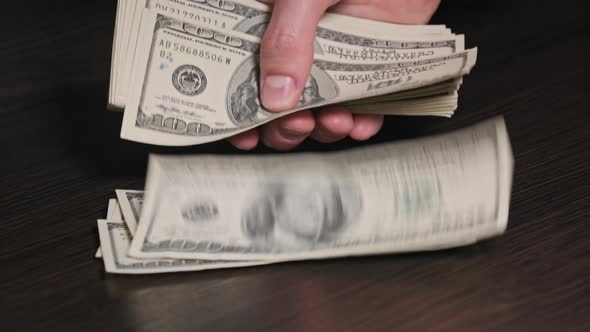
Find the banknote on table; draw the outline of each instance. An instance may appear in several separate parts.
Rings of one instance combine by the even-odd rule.
[[[97,221],[103,256],[103,261],[105,266],[105,270],[109,273],[126,274],[144,274],[210,270],[215,269],[244,267],[264,265],[272,263],[271,261],[229,261],[225,260],[221,261],[188,259],[135,259],[127,255],[127,250],[130,244],[132,237],[126,224],[107,220],[99,220]]]
[[[396,161],[404,170],[421,176],[408,178],[406,174],[388,174],[385,181],[380,174],[399,170],[382,163],[383,155],[393,153],[382,146],[358,150],[365,158],[349,155],[349,163],[356,159],[362,175],[372,177],[373,181],[360,180],[361,184],[377,186],[372,191],[387,192],[395,196],[392,200],[379,194],[381,200],[385,199],[386,213],[391,213],[382,222],[399,223],[404,225],[375,224],[363,219],[351,223],[365,223],[374,234],[352,229],[348,233],[337,227],[350,227],[352,217],[363,217],[362,208],[372,209],[365,202],[374,200],[367,188],[360,188],[354,177],[343,177],[341,173],[330,172],[332,179],[322,182],[310,175],[318,169],[318,163],[303,161],[303,174],[297,174],[300,181],[285,181],[271,177],[262,181],[255,179],[266,191],[248,198],[251,206],[246,206],[244,218],[255,222],[247,227],[241,224],[242,231],[252,235],[253,228],[268,228],[271,221],[275,230],[259,239],[249,238],[251,247],[244,251],[255,259],[220,260],[175,258],[139,258],[129,255],[129,247],[135,234],[128,226],[137,225],[142,213],[145,192],[140,190],[116,190],[117,200],[110,200],[107,217],[113,220],[98,220],[105,269],[110,273],[138,274],[179,272],[264,265],[292,260],[315,259],[396,252],[435,250],[472,244],[480,240],[501,234],[505,230],[512,175],[512,156],[505,127],[502,119],[492,119],[479,125],[446,135],[402,143],[396,143],[395,154],[414,160]],[[211,189],[204,192],[199,188],[199,202],[195,206],[190,191],[180,195],[188,198],[189,204],[177,204],[175,208],[183,207],[184,211],[175,213],[186,223],[208,222],[202,219],[219,213],[220,206],[212,207],[212,195],[231,200],[236,198],[218,193],[211,195]],[[196,246],[206,246],[205,254],[219,254],[228,249],[236,256],[236,240],[227,235],[226,241],[231,242],[232,246],[215,241],[215,236],[207,236],[205,241],[192,235],[189,241],[177,239],[160,242],[158,251],[173,248],[184,253],[194,252],[193,241],[202,241]],[[454,195],[448,195],[449,188],[437,176],[448,176],[447,172],[471,175],[483,161],[497,166],[479,169],[483,175],[469,177],[463,180],[471,183],[471,188],[453,188]],[[473,198],[473,191],[492,193],[486,201],[483,197],[469,201],[464,198]],[[227,165],[232,172],[244,169],[237,160],[233,160],[234,165]],[[437,140],[439,150],[425,149],[430,140]],[[271,258],[259,259],[260,251],[265,245]],[[481,150],[486,150],[473,164],[473,151],[468,149]],[[217,158],[209,156],[206,165],[213,168]],[[411,163],[433,163],[422,170]],[[154,194],[158,198],[171,192],[158,189]],[[238,174],[240,187],[244,186],[245,174]],[[488,180],[475,183],[469,180],[488,176]],[[455,204],[456,212],[440,204]],[[174,218],[159,220],[155,223],[167,224]],[[381,163],[374,171],[369,166],[377,161]],[[219,231],[229,225],[218,225],[212,230]],[[329,246],[335,252],[326,252],[326,241],[330,241]],[[302,258],[292,254],[293,250],[301,251]],[[496,156],[491,155],[490,146],[496,150]],[[168,206],[169,202],[158,202],[162,206]],[[301,211],[312,211],[307,215],[302,215]],[[199,166],[199,173],[208,167]],[[260,205],[260,196],[267,201]],[[291,211],[298,218],[289,217]],[[489,220],[476,220],[487,216]],[[238,210],[244,211],[244,206],[239,206]],[[173,169],[181,166],[175,163]],[[388,245],[379,241],[389,241]],[[433,216],[439,220],[428,219]]]
[[[107,214],[107,219],[97,221],[101,245],[99,251],[104,263],[105,269],[108,273],[125,274],[145,274],[179,272],[254,266],[269,264],[272,262],[254,261],[246,262],[242,261],[236,262],[203,260],[165,259],[135,259],[126,255],[134,233],[129,227],[133,220],[138,217],[141,212],[143,191],[133,190],[116,190],[118,199],[109,201],[109,210],[115,210],[119,206],[123,207],[117,212]]]
[[[143,191],[135,190],[115,190],[117,197],[108,201],[106,220],[111,222],[122,223],[124,222],[132,234],[135,232],[137,223],[141,209],[143,198]],[[101,258],[102,256],[101,248],[99,247],[95,255],[96,258]]]
[[[122,216],[121,211],[118,204],[117,199],[109,199],[107,210],[107,214],[106,219],[115,222],[122,222]],[[102,251],[100,247],[99,247],[95,255],[96,258],[101,258],[102,256]]]
[[[262,109],[258,96],[258,67],[256,54],[260,46],[257,38],[235,32],[231,35],[226,32],[201,27],[169,17],[157,11],[148,11],[144,14],[149,18],[141,38],[136,66],[133,76],[136,83],[132,90],[131,102],[126,106],[121,133],[121,138],[149,144],[177,146],[201,144],[223,139],[253,128],[272,120],[304,109],[377,96],[381,101],[384,95],[452,80],[468,73],[475,64],[476,49],[426,58],[420,60],[382,63],[342,62],[329,55],[316,55],[309,80],[296,108],[288,112],[272,113]]]
[[[134,234],[136,230],[143,203],[143,198],[144,192],[139,190],[123,190],[119,189],[115,190],[118,202],[123,216],[126,224],[130,230],[131,234]]]
[[[277,262],[443,249],[466,245],[500,235],[506,231],[514,160],[503,118],[495,118],[452,133],[325,154],[304,153],[276,156],[151,156],[140,218],[127,255],[136,259],[190,259]]]

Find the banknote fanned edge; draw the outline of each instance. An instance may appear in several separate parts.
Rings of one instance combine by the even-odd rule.
[[[278,118],[300,110],[296,109],[271,116],[254,124],[242,127],[231,128],[214,134],[210,134],[206,136],[188,137],[176,134],[172,135],[168,133],[137,127],[136,124],[140,107],[141,101],[143,97],[144,84],[136,84],[131,91],[131,98],[132,102],[126,106],[120,136],[123,139],[146,144],[152,144],[166,146],[188,146],[208,143],[221,140],[230,136],[235,135],[261,125]],[[476,62],[477,58],[477,48],[472,48],[459,53],[442,56],[436,56],[432,58],[440,62],[443,59],[450,59],[461,54],[465,62],[458,75],[468,75]],[[132,76],[136,82],[142,82],[148,70],[148,66],[151,58],[148,54],[142,54],[138,60],[138,65],[134,67],[134,72]],[[141,39],[141,49],[146,49],[150,48],[154,39],[157,29],[145,29]],[[148,26],[155,26],[158,19],[165,16],[157,12],[149,12],[144,14],[147,16],[146,21],[150,22]],[[432,81],[425,81],[420,86],[441,82],[457,77],[453,74],[452,77],[437,77],[432,79]],[[323,106],[334,102],[326,101],[314,104],[314,107]],[[373,95],[377,96],[387,94],[383,92],[373,92],[366,97]],[[305,109],[312,106],[301,108]]]

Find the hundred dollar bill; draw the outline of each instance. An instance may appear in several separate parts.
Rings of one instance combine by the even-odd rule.
[[[224,261],[212,261],[188,259],[169,260],[167,259],[134,259],[126,255],[132,236],[126,224],[108,220],[97,220],[105,270],[109,273],[124,274],[144,274],[207,270],[214,269],[243,267],[269,264],[272,262],[256,261],[240,261],[236,262]]]
[[[121,212],[120,210],[116,199],[109,199],[107,210],[107,215],[106,219],[112,221],[121,222],[122,218]],[[100,246],[96,251],[95,256],[97,258],[101,258],[102,256],[102,251]]]
[[[107,272],[121,274],[145,274],[178,272],[253,266],[273,263],[272,261],[232,262],[224,261],[220,262],[200,260],[166,259],[137,259],[127,256],[127,252],[135,231],[129,227],[136,227],[141,212],[144,192],[137,190],[116,190],[117,198],[109,200],[107,220],[98,220],[99,235],[101,243],[105,243],[106,258],[104,264]],[[103,258],[101,246],[96,257]]]
[[[138,228],[128,252],[130,257],[143,258],[287,261],[440,249],[465,245],[502,234],[506,230],[512,181],[513,159],[507,131],[502,118],[495,118],[452,133],[325,154],[308,153],[274,156],[150,156],[143,209]]]
[[[242,34],[231,35],[224,32],[201,27],[156,13],[147,12],[150,24],[146,25],[141,43],[143,49],[150,49],[140,57],[133,78],[136,83],[130,102],[125,109],[121,137],[129,140],[151,144],[177,146],[202,144],[226,138],[299,110],[358,99],[384,95],[426,86],[450,80],[468,74],[476,61],[476,49],[414,61],[395,62],[375,64],[346,63],[316,54],[309,80],[296,108],[288,112],[272,113],[263,109],[259,100],[257,52],[259,48],[259,40]]]
[[[123,216],[126,224],[132,235],[135,233],[142,208],[144,192],[137,190],[121,190],[119,189],[115,191],[116,193],[117,197],[121,210]]]
[[[444,33],[439,26],[420,25],[416,26],[392,24],[328,13],[320,20],[316,34],[315,50],[317,54],[332,55],[337,59],[349,61],[374,61],[378,62],[391,61],[416,60],[432,56],[448,54],[464,50],[464,36]],[[271,8],[256,1],[225,1],[147,0],[145,4],[146,9],[163,13],[167,16],[205,27],[221,30],[231,30],[244,33],[258,37],[262,37]],[[137,39],[130,38],[123,68],[122,81],[117,101],[118,105],[124,105],[128,95],[129,79],[131,74],[137,47]],[[139,35],[139,28],[143,25],[141,12],[135,11],[136,16],[132,18],[131,36]]]
[[[109,208],[111,209],[108,214],[107,219],[107,220],[111,220],[120,221],[124,220],[122,214],[121,207],[117,199],[110,199],[109,202]]]

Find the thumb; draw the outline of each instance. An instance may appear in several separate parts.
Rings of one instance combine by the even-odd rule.
[[[295,108],[309,75],[313,61],[314,45],[317,24],[327,8],[336,3],[339,0],[275,0],[271,18],[262,40],[260,51],[260,70],[261,100],[264,107],[270,111],[277,112]]]

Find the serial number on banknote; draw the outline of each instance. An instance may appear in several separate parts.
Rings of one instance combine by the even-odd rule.
[[[190,46],[168,40],[164,38],[160,40],[159,47],[161,48],[160,53],[161,58],[169,58],[173,55],[165,51],[170,50],[192,56],[197,57],[208,60],[214,62],[220,63],[224,63],[227,65],[231,65],[231,58],[226,57],[222,54],[214,53],[198,48],[199,47]]]
[[[190,12],[186,10],[180,10],[180,9],[157,3],[155,5],[155,9],[165,12],[178,16],[179,16],[183,19],[188,20],[199,23],[202,23],[220,28],[222,29],[226,29],[226,22],[220,21],[204,15],[199,15],[194,12]]]

